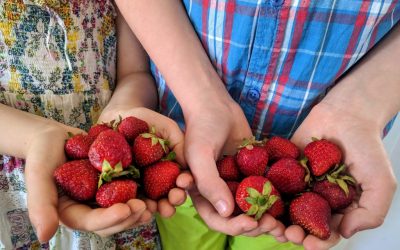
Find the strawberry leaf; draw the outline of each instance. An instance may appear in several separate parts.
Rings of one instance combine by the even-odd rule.
[[[251,204],[252,205],[258,204],[257,203],[257,199],[252,197],[246,197],[246,199],[245,199],[247,203]]]
[[[156,145],[159,141],[156,137],[151,137],[151,144],[152,146]]]
[[[249,187],[247,188],[246,189],[246,190],[248,193],[250,197],[256,198],[262,195],[255,189],[250,187]]]
[[[273,206],[276,201],[280,199],[278,196],[274,195],[270,196],[268,201],[269,207],[269,208]]]
[[[272,190],[272,187],[270,182],[268,181],[264,184],[262,194],[265,196],[269,196]]]
[[[251,215],[249,216],[255,215],[258,211],[258,205],[252,205],[248,211],[247,210],[247,215]]]
[[[342,176],[339,178],[345,181],[349,182],[353,184],[356,184],[356,182],[354,178],[350,176],[346,175]]]
[[[337,183],[344,192],[345,192],[346,196],[350,195],[349,194],[349,190],[347,184],[344,180],[340,179],[337,179],[336,181]]]
[[[107,160],[103,160],[102,168],[102,172],[106,172],[106,173],[113,170],[112,166],[110,164]]]

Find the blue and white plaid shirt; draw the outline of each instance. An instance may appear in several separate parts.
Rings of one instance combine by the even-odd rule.
[[[240,104],[254,133],[258,136],[275,135],[290,137],[312,108],[326,93],[343,74],[361,58],[397,23],[400,17],[400,5],[398,1],[386,0],[265,0],[184,0],[184,4],[189,17],[208,55],[232,97]],[[156,67],[152,64],[152,70],[158,86],[161,112],[175,120],[183,127],[184,123],[182,110]]]

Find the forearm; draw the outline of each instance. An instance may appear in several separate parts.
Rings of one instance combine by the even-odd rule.
[[[219,97],[213,99],[224,101],[224,100],[231,101],[230,97],[223,84],[213,67],[192,27],[180,1],[176,0],[167,1],[147,0],[136,1],[122,0],[117,0],[116,2],[130,27],[134,32],[167,81],[168,85],[184,109],[195,107],[200,102],[205,101],[209,101],[210,97]]]
[[[359,117],[376,125],[379,129],[383,129],[386,124],[400,109],[400,71],[398,67],[398,61],[400,57],[400,26],[398,25],[381,44],[368,54],[366,58],[333,88],[322,102],[334,106],[347,112],[351,112]]]
[[[48,119],[12,108],[2,104],[0,104],[0,139],[1,137],[0,146],[0,154],[6,154],[22,158],[25,158],[26,154],[33,139],[38,137],[42,133],[53,133],[67,138],[67,126],[49,119]],[[60,132],[65,130],[65,133]]]
[[[117,86],[110,101],[105,109],[111,109],[115,110],[122,109],[128,109],[138,107],[145,107],[151,109],[156,109],[158,101],[157,96],[157,91],[155,86],[154,81],[150,74],[146,72],[135,72],[123,77],[118,81]]]

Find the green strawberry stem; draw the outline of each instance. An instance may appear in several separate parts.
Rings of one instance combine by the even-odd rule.
[[[356,183],[355,179],[351,176],[347,174],[344,173],[346,169],[346,165],[344,164],[340,164],[342,165],[336,165],[334,169],[327,174],[322,176],[321,175],[320,181],[325,179],[325,178],[331,183],[337,184],[344,191],[347,197],[349,193],[348,185],[355,185]]]
[[[300,160],[300,165],[303,166],[306,172],[304,180],[309,186],[311,179],[311,174],[309,169],[307,165],[308,159],[305,157]]]
[[[247,211],[247,215],[253,216],[254,214],[256,220],[259,220],[266,211],[271,208],[276,201],[280,199],[279,197],[275,195],[271,195],[272,189],[271,183],[269,181],[264,184],[263,188],[262,193],[253,188],[249,187],[246,189],[249,196],[244,200],[251,205],[250,209]]]
[[[103,183],[104,182],[102,181],[109,182],[114,178],[120,177],[123,176],[131,176],[131,178],[135,179],[140,178],[140,174],[139,170],[132,165],[128,167],[125,171],[122,166],[122,163],[120,162],[113,168],[107,160],[104,160],[103,163],[102,170],[102,174],[101,172],[98,184],[98,189]]]
[[[157,137],[156,132],[156,130],[154,126],[151,126],[150,131],[149,133],[144,133],[140,135],[144,138],[146,138],[151,139],[152,145],[153,146],[157,144],[158,143],[161,145],[164,151],[165,152],[169,151],[167,146],[169,146],[170,142],[167,140]]]
[[[252,149],[254,145],[255,146],[260,146],[264,144],[263,141],[260,141],[256,140],[254,136],[251,136],[253,137],[243,139],[242,143],[238,146],[239,149],[243,148]]]

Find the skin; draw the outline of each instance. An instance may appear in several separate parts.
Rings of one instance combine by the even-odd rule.
[[[218,176],[215,161],[222,153],[230,153],[241,139],[251,135],[251,131],[241,109],[230,97],[208,59],[179,1],[159,1],[153,0],[139,1],[115,0],[129,25],[154,61],[183,109],[186,125],[184,154],[192,172],[196,185],[189,192],[197,210],[207,225],[212,229],[230,235],[246,235],[255,236],[266,233],[273,235],[278,240],[283,242],[287,240],[303,245],[307,249],[326,249],[338,243],[341,235],[348,238],[358,231],[377,227],[382,224],[392,200],[396,185],[391,165],[382,145],[381,132],[384,126],[400,109],[400,94],[399,73],[396,67],[400,52],[400,37],[398,28],[394,29],[389,38],[336,85],[320,104],[316,105],[293,136],[293,141],[302,148],[310,141],[311,136],[332,139],[344,148],[346,162],[351,173],[361,185],[363,191],[357,205],[332,218],[332,237],[324,242],[312,236],[307,236],[300,227],[292,226],[287,229],[280,223],[266,214],[258,223],[246,216],[229,217],[234,207],[234,200],[227,187]],[[163,41],[162,47],[158,42]]]
[[[53,176],[54,169],[66,161],[64,153],[64,144],[68,136],[67,132],[78,133],[84,133],[84,131],[41,117],[14,109],[4,105],[0,104],[0,136],[5,143],[0,143],[0,153],[14,156],[26,159],[25,176],[27,194],[29,217],[40,242],[46,242],[52,237],[61,223],[71,228],[86,231],[92,231],[102,236],[107,236],[150,221],[153,213],[158,212],[165,217],[172,216],[175,212],[175,206],[184,203],[186,194],[182,187],[190,187],[193,180],[189,173],[182,173],[177,179],[177,187],[170,192],[168,198],[158,202],[149,200],[143,201],[136,199],[131,200],[124,204],[116,204],[109,208],[99,208],[93,209],[85,205],[76,203],[67,197],[58,198]],[[159,128],[161,135],[171,141],[171,147],[176,151],[180,164],[185,165],[183,154],[183,135],[174,121],[150,110],[157,106],[157,98],[155,86],[149,72],[147,57],[139,43],[121,17],[117,20],[118,28],[118,81],[116,89],[109,103],[101,115],[100,121],[107,121],[117,118],[119,113],[123,116],[134,115]]]

